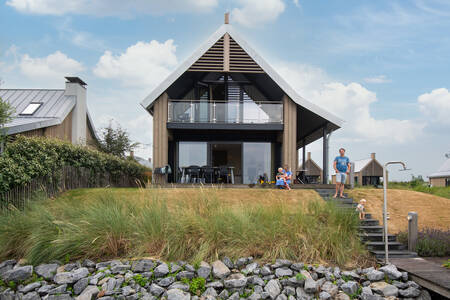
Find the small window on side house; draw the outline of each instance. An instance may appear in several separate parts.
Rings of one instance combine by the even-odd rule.
[[[42,104],[43,103],[31,103],[19,114],[22,115],[33,115],[36,111]]]

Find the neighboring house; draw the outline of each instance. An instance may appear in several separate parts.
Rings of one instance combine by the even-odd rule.
[[[311,152],[307,152],[307,155],[306,160],[304,164],[300,165],[299,170],[303,172],[306,177],[308,183],[311,183],[320,182],[323,175],[323,173],[322,169],[311,157]]]
[[[206,182],[214,182],[218,175],[223,182],[240,183],[254,183],[262,176],[274,181],[277,167],[287,164],[295,174],[298,164],[298,150],[323,137],[324,155],[326,155],[328,135],[342,126],[343,121],[329,112],[306,100],[295,92],[262,57],[258,55],[240,35],[229,25],[226,17],[225,23],[202,44],[198,50],[183,63],[146,97],[140,104],[153,116],[153,149],[154,183],[173,182],[186,182],[207,177]],[[174,171],[169,174],[159,169],[168,165]]]
[[[22,135],[31,136],[42,136],[58,138],[64,140],[70,141],[74,144],[92,144],[93,139],[97,139],[93,123],[87,110],[86,97],[86,84],[79,77],[66,77],[66,84],[65,89],[0,89],[0,97],[5,101],[11,104],[15,111],[13,116],[13,120],[5,125],[6,131],[8,136]]]
[[[430,185],[432,186],[441,187],[445,187],[450,186],[450,158],[448,158],[443,164],[437,171],[437,172],[433,173],[428,176],[430,181]]]
[[[383,166],[377,161],[375,157],[375,153],[371,153],[370,158],[359,160],[354,162],[354,183],[365,186],[366,185],[372,185],[377,186],[381,184],[381,179],[383,176]],[[332,174],[332,181],[334,185],[336,181],[336,176]],[[345,183],[349,184],[350,180],[349,175]]]

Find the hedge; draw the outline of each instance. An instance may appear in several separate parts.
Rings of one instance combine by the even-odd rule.
[[[5,150],[0,157],[0,192],[4,192],[15,186],[19,186],[28,183],[34,178],[41,177],[45,177],[51,180],[62,166],[67,165],[86,168],[91,170],[92,176],[101,175],[107,173],[114,177],[124,174],[142,180],[144,177],[144,172],[150,170],[131,159],[124,159],[89,148],[85,146],[75,145],[65,141],[50,138],[18,136],[14,142],[8,144]]]

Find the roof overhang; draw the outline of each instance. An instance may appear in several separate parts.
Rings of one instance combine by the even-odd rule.
[[[227,32],[283,91],[289,97],[299,106],[307,110],[312,112],[327,121],[317,130],[321,130],[325,125],[328,131],[332,131],[342,127],[344,121],[338,117],[300,96],[270,65],[235,31],[231,25],[227,24],[223,24],[220,28],[209,37],[201,46],[145,98],[141,103],[144,108],[151,113],[154,101],[155,101],[180,77],[211,47]],[[313,140],[317,139],[318,133],[312,132],[304,137]]]

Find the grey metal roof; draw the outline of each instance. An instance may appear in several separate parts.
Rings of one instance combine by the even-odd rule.
[[[231,25],[227,24],[223,24],[220,28],[207,39],[206,42],[185,61],[158,86],[141,102],[141,105],[148,110],[152,107],[154,101],[165,91],[184,73],[188,70],[190,66],[194,63],[227,32],[265,72],[269,76],[294,102],[334,124],[338,127],[342,126],[344,122],[343,120],[300,96],[264,59],[256,53],[242,37],[235,31]]]
[[[12,121],[6,124],[7,134],[14,134],[35,129],[61,124],[63,121],[74,107],[76,102],[76,96],[65,96],[65,90],[45,89],[0,89],[0,97],[5,101],[11,104],[15,110]],[[33,115],[19,115],[30,103],[42,103],[42,104]]]
[[[428,176],[429,178],[446,177],[450,177],[450,158],[448,158],[438,170],[437,172],[433,173]]]

